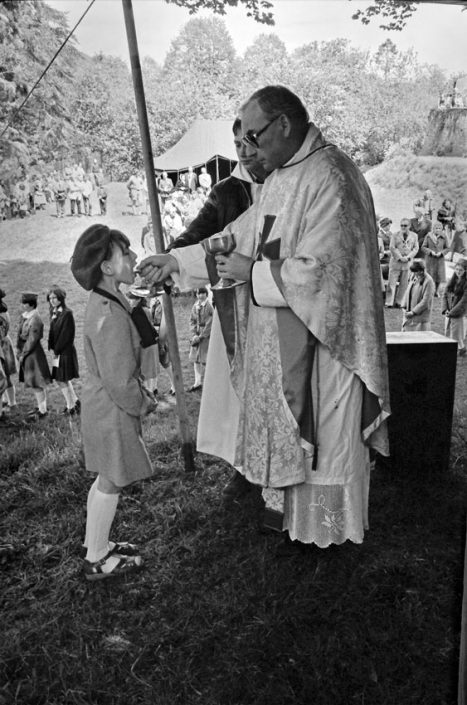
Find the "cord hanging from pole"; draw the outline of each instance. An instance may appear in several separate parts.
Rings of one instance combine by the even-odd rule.
[[[33,86],[19,107],[14,110],[12,115],[0,135],[0,140],[11,124],[12,120],[18,115],[36,88],[64,47],[71,37],[96,0],[91,0],[90,4],[80,18],[54,55]]]

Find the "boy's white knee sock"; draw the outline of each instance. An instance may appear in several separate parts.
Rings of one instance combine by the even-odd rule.
[[[86,559],[93,563],[105,557],[109,550],[109,537],[110,531],[116,512],[118,501],[118,494],[108,494],[101,492],[97,487],[94,491],[94,495],[89,503],[86,526],[87,550]]]

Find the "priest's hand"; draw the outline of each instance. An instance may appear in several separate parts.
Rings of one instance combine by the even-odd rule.
[[[179,271],[177,259],[169,254],[162,254],[158,255],[153,255],[143,259],[137,268],[137,270],[148,284],[155,284],[166,281],[172,273]]]
[[[221,278],[225,278],[248,282],[250,279],[251,268],[254,260],[251,258],[234,251],[229,254],[219,254],[215,257],[217,265],[217,273]]]

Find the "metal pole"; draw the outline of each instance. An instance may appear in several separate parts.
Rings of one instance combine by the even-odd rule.
[[[153,234],[155,240],[156,252],[160,253],[164,251],[164,246],[161,217],[158,194],[155,181],[154,163],[142,76],[132,4],[132,0],[122,0],[125,23],[130,57],[131,67],[143,153],[152,223]],[[182,373],[172,301],[170,295],[164,294],[163,304],[167,327],[167,334],[175,387],[182,444],[182,452],[186,471],[194,471],[193,447],[185,399]]]

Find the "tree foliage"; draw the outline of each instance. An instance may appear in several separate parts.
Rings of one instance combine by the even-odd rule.
[[[407,22],[417,10],[420,4],[432,1],[430,0],[417,0],[413,2],[397,0],[375,0],[377,1],[364,9],[360,9],[355,12],[352,17],[353,19],[360,20],[363,24],[368,25],[374,17],[383,18],[383,23],[379,25],[381,28],[389,31],[394,30],[401,31],[405,26]],[[450,4],[463,6],[463,10],[467,8],[467,0],[441,0],[447,4]]]
[[[69,32],[64,14],[53,9],[39,0],[0,0],[0,94],[2,98],[0,102],[0,155],[3,159],[2,170],[3,178],[17,171],[20,164],[49,161],[58,144],[70,133],[71,126],[67,109],[68,94],[73,78],[73,69],[81,56],[72,43],[67,45],[24,105],[24,101],[57,49],[61,45]]]
[[[273,3],[268,0],[166,0],[166,2],[187,8],[192,15],[200,9],[211,9],[216,13],[222,15],[226,14],[225,6],[236,7],[243,4],[247,10],[247,16],[261,23],[268,24],[274,24],[273,15],[271,11]]]
[[[241,56],[237,55],[223,19],[213,16],[191,18],[174,39],[162,65],[149,58],[143,58],[142,65],[148,113],[154,153],[158,155],[172,146],[196,118],[234,118],[240,105],[251,92],[268,83],[284,83],[300,95],[308,107],[312,118],[324,131],[327,137],[341,147],[362,165],[376,165],[399,144],[414,152],[420,147],[426,131],[428,114],[446,83],[446,75],[437,67],[420,65],[413,50],[401,52],[389,38],[373,53],[356,48],[344,39],[309,43],[290,53],[276,34],[260,34]],[[20,113],[18,107],[66,36],[68,29],[63,13],[55,12],[40,0],[0,0],[0,132],[11,122],[1,141],[0,179],[19,165],[37,162],[53,167],[76,161],[88,163],[98,154],[106,173],[114,179],[126,179],[131,171],[142,166],[141,146],[131,76],[127,63],[120,59],[100,54],[92,57],[81,54],[72,44],[64,49]],[[201,6],[201,0],[196,0],[191,7],[193,11]]]

